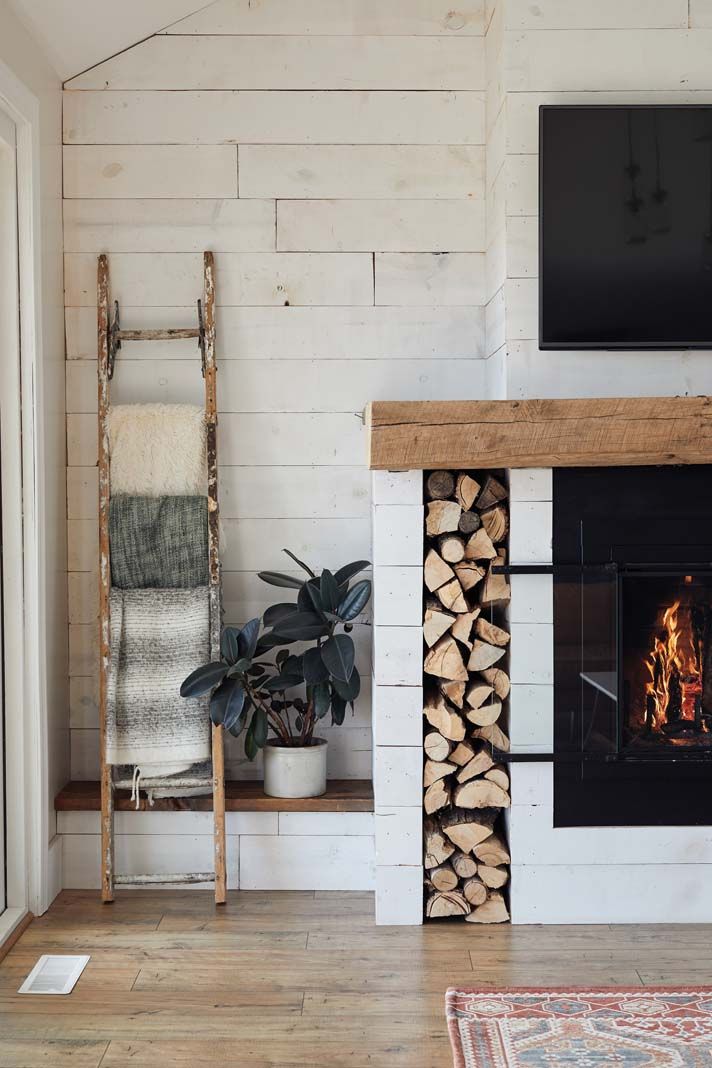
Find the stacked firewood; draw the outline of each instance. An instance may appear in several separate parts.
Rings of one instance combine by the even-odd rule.
[[[426,589],[423,632],[425,645],[424,676],[425,757],[424,768],[424,863],[426,871],[426,917],[464,916],[469,922],[501,922],[510,918],[503,891],[508,881],[509,856],[503,832],[501,812],[510,806],[509,773],[496,756],[509,750],[504,708],[511,684],[506,669],[510,635],[506,627],[510,589],[507,577],[494,570],[505,563],[509,518],[505,480],[490,473],[434,471],[425,479],[426,497],[424,582]]]

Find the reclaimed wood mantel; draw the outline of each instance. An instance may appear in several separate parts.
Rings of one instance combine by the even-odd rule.
[[[712,463],[712,397],[695,397],[389,402],[372,402],[367,409],[370,469],[393,470],[426,469],[665,465]]]

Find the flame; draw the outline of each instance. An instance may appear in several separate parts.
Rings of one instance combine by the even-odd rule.
[[[680,700],[681,710],[680,719],[694,721],[696,698],[702,693],[700,666],[700,654],[693,631],[689,607],[681,609],[681,600],[677,600],[663,612],[661,630],[656,636],[645,663],[649,677],[645,688],[648,699],[646,712],[647,726],[654,730],[660,730],[667,721],[671,696],[677,689]]]

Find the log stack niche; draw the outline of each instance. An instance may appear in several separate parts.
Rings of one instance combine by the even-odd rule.
[[[507,702],[510,688],[508,665],[510,587],[507,578],[495,568],[506,563],[509,510],[506,472],[452,471],[439,470],[425,473],[424,646],[424,851],[426,920],[455,916],[477,924],[508,921],[507,892],[510,858],[506,842],[503,813],[510,805],[509,774],[497,756],[509,751]]]

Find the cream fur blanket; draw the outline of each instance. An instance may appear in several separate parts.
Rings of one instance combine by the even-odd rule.
[[[141,404],[113,406],[110,410],[108,419],[111,489],[112,495],[125,494],[140,496],[189,495],[207,495],[207,464],[204,408],[195,405]]]

